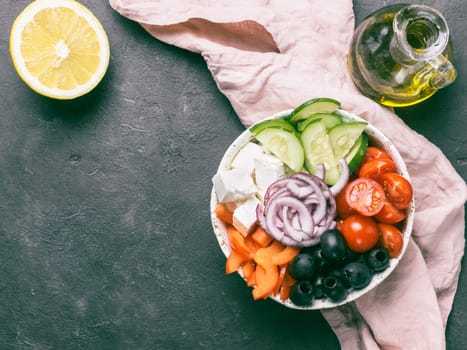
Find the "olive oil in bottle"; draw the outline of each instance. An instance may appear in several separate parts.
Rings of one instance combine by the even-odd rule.
[[[440,13],[426,6],[398,4],[388,6],[372,14],[360,23],[354,34],[348,60],[349,68],[354,82],[363,94],[384,105],[396,107],[409,106],[420,102],[430,97],[438,90],[454,81],[456,77],[456,71],[449,60],[453,57],[452,47],[446,22]]]

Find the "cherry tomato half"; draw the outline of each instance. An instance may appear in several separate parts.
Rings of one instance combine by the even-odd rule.
[[[378,213],[383,207],[385,200],[385,196],[383,187],[379,183],[372,179],[363,177],[361,177],[354,180],[347,185],[345,189],[345,198],[348,205],[357,212],[365,216],[372,216]]]
[[[391,159],[385,158],[380,158],[378,159],[374,159],[362,164],[358,174],[359,177],[371,178],[377,181],[379,181],[382,174],[389,172],[396,172],[396,167],[394,163]]]
[[[399,229],[394,226],[389,224],[380,223],[377,224],[379,232],[379,245],[380,245],[387,250],[390,257],[394,258],[398,257],[402,249],[403,245],[403,238],[402,234]]]
[[[413,193],[412,187],[410,183],[407,179],[400,175],[392,172],[388,172],[381,175],[380,180],[385,192],[387,198],[393,205],[399,209],[404,209],[408,207],[412,199]]]
[[[347,188],[349,184],[347,184],[342,191],[338,193],[335,199],[336,199],[336,209],[337,213],[340,218],[345,218],[352,214],[356,213],[355,212],[349,205],[347,202],[345,193]]]
[[[368,146],[363,157],[361,162],[362,164],[367,162],[370,160],[383,158],[390,159],[392,160],[391,156],[386,152],[379,148],[374,146]]]
[[[353,251],[362,253],[368,251],[376,245],[379,239],[378,227],[375,221],[370,217],[355,214],[347,217],[340,223],[339,227],[349,248]]]
[[[384,223],[390,224],[394,224],[399,222],[405,219],[406,215],[405,213],[397,208],[387,200],[384,203],[382,209],[373,217],[378,221]]]

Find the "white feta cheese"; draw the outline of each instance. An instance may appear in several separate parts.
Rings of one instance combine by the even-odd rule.
[[[270,185],[272,183],[277,180],[286,176],[286,171],[283,162],[273,155],[266,154],[262,156],[254,159],[254,174],[256,186],[257,186],[260,193],[264,193]]]
[[[249,141],[246,145],[241,148],[234,158],[231,163],[231,167],[234,168],[242,167],[247,169],[250,174],[254,171],[254,159],[262,156],[265,152],[262,146]]]
[[[245,236],[249,234],[255,226],[257,221],[256,210],[257,205],[261,202],[254,196],[249,199],[240,205],[234,210],[233,215],[233,225],[241,234]]]
[[[256,187],[250,174],[247,168],[239,167],[228,170],[219,172],[212,177],[212,182],[219,202],[225,203],[226,202],[232,202],[246,199],[256,192]]]

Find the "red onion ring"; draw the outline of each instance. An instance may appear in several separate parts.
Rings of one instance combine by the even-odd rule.
[[[302,247],[318,244],[322,233],[331,227],[335,227],[336,204],[334,196],[322,179],[317,176],[304,173],[295,173],[290,177],[275,181],[266,191],[264,198],[264,203],[257,206],[256,212],[260,226],[274,239],[286,245]],[[324,170],[320,170],[319,175],[324,175]]]
[[[317,165],[315,171],[315,176],[321,179],[322,180],[324,180],[326,174],[326,170],[324,165],[325,164],[321,163]]]
[[[345,159],[339,159],[338,163],[339,163],[341,171],[341,175],[337,182],[330,188],[330,192],[331,192],[333,196],[335,196],[342,191],[349,180],[350,174],[350,170],[347,163]]]

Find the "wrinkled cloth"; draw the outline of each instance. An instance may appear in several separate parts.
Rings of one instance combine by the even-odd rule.
[[[439,149],[421,135],[412,130],[391,110],[380,105],[365,97],[354,87],[347,69],[346,58],[354,28],[354,14],[351,0],[270,0],[241,0],[233,1],[187,0],[183,1],[145,0],[109,0],[111,6],[122,15],[141,24],[151,35],[162,41],[202,55],[220,91],[228,98],[241,121],[246,127],[277,112],[295,107],[309,99],[317,97],[330,97],[341,101],[343,109],[360,115],[382,131],[393,141],[407,164],[414,190],[416,210],[413,234],[404,257],[391,275],[377,287],[354,302],[322,312],[337,336],[343,349],[444,349],[446,324],[456,291],[464,248],[464,206],[467,196],[466,184]]]

